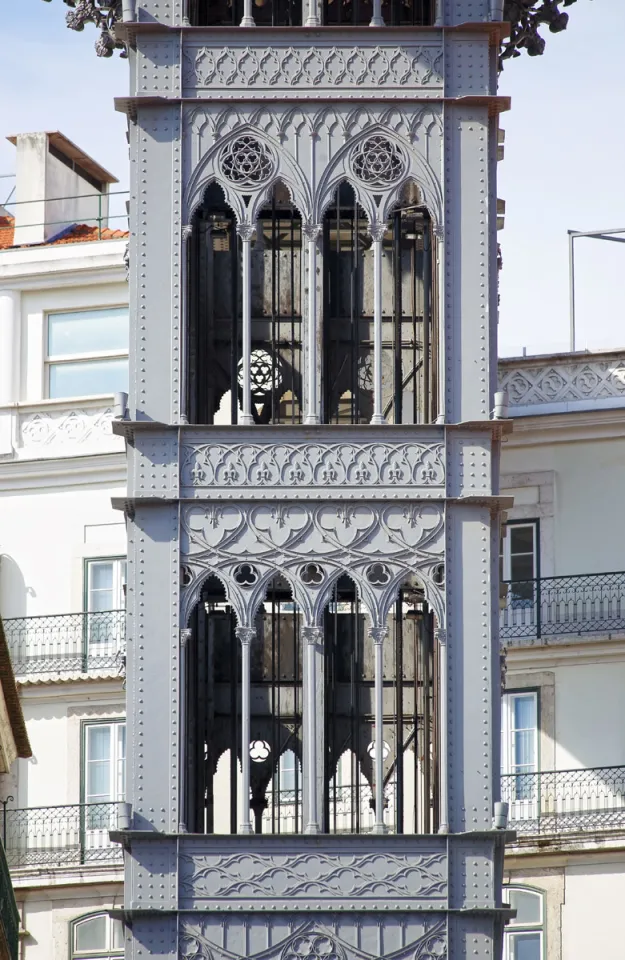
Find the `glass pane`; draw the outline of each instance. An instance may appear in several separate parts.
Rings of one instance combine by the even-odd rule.
[[[89,353],[127,350],[129,345],[129,320],[127,306],[107,309],[95,309],[76,312],[67,312],[48,315],[48,357],[67,356]]]
[[[112,940],[111,945],[113,949],[123,949],[124,945],[124,939],[123,926],[120,920],[116,919],[111,920],[112,928]]]
[[[517,917],[511,922],[515,924],[533,924],[541,922],[541,895],[532,892],[512,889],[509,893],[509,902],[512,907],[517,910]]]
[[[107,916],[101,915],[78,923],[75,927],[75,951],[88,950],[104,950],[107,948],[106,937]]]
[[[513,725],[515,730],[533,730],[536,726],[536,698],[533,696],[515,696],[513,703]]]
[[[534,525],[521,526],[512,525],[509,527],[510,545],[510,550],[511,554],[522,553],[533,553],[534,549]]]
[[[96,590],[111,589],[113,585],[113,562],[101,563],[103,562],[89,563],[91,589]]]
[[[84,361],[78,362],[49,364],[49,398],[67,398],[124,392],[128,391],[128,360],[124,358],[119,359]]]
[[[511,555],[510,562],[510,579],[514,581],[521,581],[534,579],[534,560],[533,555],[526,555]]]
[[[96,725],[87,727],[87,757],[88,761],[110,760],[111,753],[110,726],[107,725],[103,726]]]
[[[89,763],[87,773],[87,790],[86,801],[89,803],[110,801],[110,761],[96,761]]]
[[[510,956],[511,960],[541,960],[541,938],[540,933],[511,934],[511,945]]]

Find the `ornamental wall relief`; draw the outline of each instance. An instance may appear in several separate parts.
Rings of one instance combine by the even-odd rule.
[[[250,626],[272,578],[280,573],[292,586],[294,599],[301,605],[305,625],[318,625],[337,579],[345,572],[352,578],[374,626],[383,626],[400,584],[413,575],[418,578],[441,625],[444,618],[442,576],[441,572],[444,549],[444,519],[442,503],[384,502],[309,503],[211,502],[207,504],[187,504],[183,507],[181,536],[182,580],[182,623],[186,623],[200,595],[202,584],[213,573],[223,583],[240,625]]]

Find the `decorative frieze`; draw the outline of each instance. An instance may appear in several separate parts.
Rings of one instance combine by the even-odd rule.
[[[286,489],[290,498],[303,499],[322,491],[324,499],[360,499],[364,496],[389,500],[418,494],[420,498],[443,498],[445,490],[444,444],[439,442],[419,443],[368,441],[333,443],[301,441],[278,443],[185,443],[181,452],[181,484],[185,496],[200,498],[210,493],[211,499],[231,499],[235,496],[243,496],[247,499],[284,499]]]
[[[186,47],[183,86],[198,91],[210,91],[210,97],[229,96],[239,90],[263,90],[269,97],[275,92],[310,90],[318,93],[350,90],[383,91],[386,95],[389,89],[405,90],[412,97],[418,89],[420,96],[441,96],[443,48],[439,43],[414,45],[340,46],[246,46],[230,45]]]
[[[588,357],[572,354],[568,356],[546,360],[539,358],[532,362],[527,360],[499,362],[499,388],[508,392],[511,416],[556,412],[564,412],[571,410],[625,405],[625,357],[620,354]]]

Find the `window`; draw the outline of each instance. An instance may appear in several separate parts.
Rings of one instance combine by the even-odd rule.
[[[501,557],[501,578],[505,581],[510,581],[510,599],[513,606],[534,605],[535,586],[534,581],[538,574],[537,568],[538,552],[537,522],[527,523],[510,523],[506,525],[506,535],[503,541],[503,551]]]
[[[99,914],[77,919],[71,923],[71,960],[107,960],[114,957],[123,957],[124,949],[124,939],[123,928],[120,920],[111,918],[106,914]]]
[[[109,394],[128,390],[128,357],[129,335],[128,307],[116,307],[48,314],[46,363],[47,371],[47,389],[49,398],[68,398],[104,394]]]
[[[502,698],[502,772],[504,776],[502,787],[502,800],[512,804],[511,816],[512,820],[533,816],[533,803],[535,799],[537,785],[534,775],[538,768],[538,697],[536,691],[519,693],[507,693]]]
[[[118,720],[104,723],[86,723],[84,730],[84,800],[89,804],[123,801],[125,796],[126,723]]]
[[[111,558],[107,559],[88,560],[86,566],[86,590],[87,612],[91,613],[122,610],[125,606],[126,562],[125,558]]]
[[[503,960],[542,960],[543,954],[543,894],[526,888],[509,886],[504,888],[503,895],[504,901],[517,911],[517,916],[509,922],[504,932],[504,939]]]

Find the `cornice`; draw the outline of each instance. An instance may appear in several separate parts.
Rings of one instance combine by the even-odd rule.
[[[578,441],[597,441],[607,439],[622,439],[625,435],[625,403],[621,408],[613,402],[610,408],[597,407],[595,402],[592,409],[578,410],[548,414],[538,414],[513,418],[514,430],[512,436],[505,441],[509,447],[537,446],[542,444],[567,443]]]
[[[504,871],[543,868],[561,868],[572,864],[579,865],[581,858],[586,863],[604,863],[608,860],[623,861],[625,853],[625,830],[595,830],[591,828],[569,835],[560,833],[551,835],[519,837],[506,848]]]
[[[126,485],[126,455],[121,452],[83,456],[72,456],[56,459],[48,459],[0,461],[0,486],[5,496],[10,493],[30,492],[34,490],[47,491],[59,487],[78,486],[104,487]]]
[[[588,635],[566,637],[554,643],[538,643],[526,646],[506,646],[506,658],[507,668],[510,675],[530,669],[537,669],[541,670],[561,666],[586,666],[600,663],[612,663],[625,661],[625,632],[622,631],[613,636],[604,634],[594,639]]]

